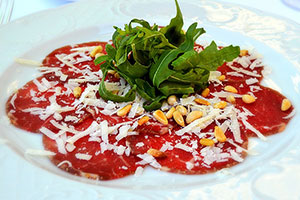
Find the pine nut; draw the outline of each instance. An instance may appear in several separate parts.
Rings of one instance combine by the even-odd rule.
[[[228,85],[226,86],[225,86],[224,90],[228,92],[234,93],[238,93],[237,89],[235,87]]]
[[[115,70],[108,70],[107,73],[110,74],[114,75],[116,72]]]
[[[101,56],[106,55],[102,53],[98,53],[95,55],[95,59],[96,59]]]
[[[168,97],[167,101],[169,105],[173,106],[177,101],[177,97],[174,95],[172,95]]]
[[[143,107],[139,106],[138,106],[136,114],[138,115],[142,115],[144,113],[145,109]]]
[[[121,117],[126,116],[129,112],[132,106],[133,105],[129,104],[127,105],[121,109],[117,112],[117,115]]]
[[[119,90],[113,90],[112,93],[116,95],[118,94]]]
[[[166,157],[166,154],[163,152],[156,149],[151,148],[149,149],[148,149],[147,153],[151,155],[156,158],[159,158]]]
[[[171,119],[173,116],[174,111],[176,110],[175,107],[173,107],[170,109],[169,110],[166,114],[167,119]]]
[[[81,95],[82,91],[81,87],[75,87],[73,90],[73,94],[75,98],[79,98]]]
[[[240,50],[240,56],[244,56],[248,55],[248,50]]]
[[[180,105],[178,106],[176,106],[176,110],[180,112],[181,114],[181,115],[185,116],[187,114],[187,110],[184,106]],[[173,112],[173,114],[174,114],[174,113]]]
[[[169,124],[168,123],[167,117],[165,115],[161,110],[156,110],[153,114],[154,118],[158,120],[159,122],[165,125]]]
[[[173,118],[176,122],[178,124],[183,127],[185,126],[185,123],[182,115],[177,109],[175,112],[174,110],[173,117]]]
[[[226,137],[224,133],[220,127],[219,126],[215,126],[214,133],[216,139],[220,142],[225,142],[227,138]]]
[[[243,95],[242,98],[243,102],[249,104],[255,102],[255,98],[253,96],[246,94],[247,95]]]
[[[141,118],[138,120],[138,125],[140,126],[148,122],[150,118],[148,117],[150,116],[145,116]]]
[[[114,75],[115,78],[119,79],[120,77],[119,73],[116,72]]]
[[[207,101],[203,99],[197,98],[194,100],[197,104],[204,105],[208,105],[206,106],[210,105],[210,102]]]
[[[90,56],[92,57],[96,57],[94,56],[98,53],[101,53],[103,49],[102,46],[98,46],[96,47],[91,51]]]
[[[214,141],[211,139],[204,138],[200,139],[200,144],[204,146],[213,146],[214,145]]]
[[[230,95],[226,97],[226,100],[230,103],[234,104],[236,101],[235,97],[232,95]]]
[[[281,106],[281,110],[283,111],[287,111],[291,106],[291,102],[287,99],[285,99],[287,98],[283,99]]]
[[[189,113],[186,118],[186,123],[188,124],[192,122],[197,119],[201,118],[203,115],[204,114],[200,111],[193,111]]]
[[[215,103],[213,107],[216,108],[222,109],[226,107],[227,106],[227,102],[223,101],[221,101],[216,103]]]
[[[222,75],[218,77],[218,80],[223,81],[227,78],[226,77],[225,75]]]
[[[205,88],[202,92],[201,94],[203,97],[207,97],[209,95],[210,91],[210,89],[209,88]]]

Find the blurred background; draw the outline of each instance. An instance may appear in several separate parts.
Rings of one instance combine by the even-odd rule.
[[[218,1],[232,3],[254,8],[273,14],[285,17],[295,21],[300,24],[300,0],[244,0],[240,1],[232,0],[216,0]],[[41,11],[46,9],[53,8],[66,4],[68,4],[77,1],[75,0],[14,0],[14,5],[12,14],[10,20],[14,20],[20,18],[29,14]],[[178,0],[181,1],[187,1],[185,0]],[[1,0],[4,1],[6,0]]]

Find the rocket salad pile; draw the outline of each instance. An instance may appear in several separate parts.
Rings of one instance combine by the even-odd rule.
[[[191,94],[202,90],[208,86],[208,80],[210,71],[214,71],[225,62],[229,62],[239,56],[241,49],[237,46],[230,46],[219,49],[214,41],[202,51],[199,53],[194,50],[194,45],[199,36],[206,32],[203,28],[197,28],[197,23],[191,24],[185,34],[183,30],[183,18],[177,0],[176,1],[177,15],[170,21],[169,25],[162,28],[155,24],[152,27],[146,20],[135,19],[131,20],[129,24],[125,24],[124,30],[116,27],[112,39],[114,46],[107,44],[105,48],[107,55],[100,56],[95,61],[96,65],[106,61],[101,65],[101,69],[105,77],[109,70],[114,70],[130,84],[131,88],[126,95],[122,96],[117,95],[106,89],[104,79],[102,79],[99,90],[100,96],[106,100],[111,100],[115,102],[126,102],[135,100],[135,91],[148,102],[144,103],[144,108],[149,111],[160,108],[164,99],[173,94],[182,96]],[[137,26],[132,25],[137,24]]]

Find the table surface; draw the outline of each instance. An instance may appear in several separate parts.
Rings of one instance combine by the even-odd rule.
[[[219,0],[217,1],[233,3],[254,8],[273,14],[288,18],[300,24],[300,11],[289,7],[282,2],[282,0],[245,0],[241,1],[231,0]],[[13,11],[11,20],[14,20],[30,14],[48,9],[53,8],[77,1],[75,0],[20,0],[15,0],[14,11]],[[300,4],[300,0],[296,0]]]

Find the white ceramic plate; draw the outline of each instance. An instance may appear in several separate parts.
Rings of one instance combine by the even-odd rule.
[[[212,174],[191,176],[166,173],[147,168],[141,177],[130,176],[125,178],[113,181],[92,181],[70,175],[54,167],[47,158],[27,156],[23,153],[29,148],[42,149],[41,136],[27,133],[10,125],[5,113],[5,102],[14,89],[18,88],[39,74],[36,69],[14,63],[14,58],[19,57],[40,60],[51,51],[63,45],[99,40],[108,41],[113,31],[112,26],[117,25],[121,26],[133,18],[142,18],[160,25],[165,25],[175,14],[174,1],[148,0],[107,1],[101,0],[90,0],[75,3],[63,7],[34,14],[0,27],[0,85],[0,114],[1,118],[0,125],[1,129],[0,136],[0,199],[46,200],[67,199],[205,199],[299,199],[300,172],[300,133],[298,135],[300,115],[296,115],[283,133],[268,137],[267,143],[251,138],[249,147],[259,155],[253,156],[248,156],[245,162],[235,167]],[[199,43],[208,43],[213,39],[220,44],[230,44],[239,45],[243,48],[254,48],[263,55],[265,64],[272,69],[272,73],[264,79],[264,84],[278,90],[290,99],[298,111],[300,106],[300,48],[300,27],[295,23],[257,11],[233,5],[214,2],[192,0],[188,2],[180,2],[186,26],[196,21],[208,31],[206,35],[200,37]]]

